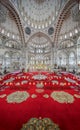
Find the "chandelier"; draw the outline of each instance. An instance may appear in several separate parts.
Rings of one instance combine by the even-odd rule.
[[[35,0],[36,3],[39,4],[43,3],[45,0]]]

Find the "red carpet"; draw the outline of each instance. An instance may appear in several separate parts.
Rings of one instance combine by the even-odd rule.
[[[49,118],[55,123],[59,125],[60,130],[80,130],[80,77],[78,77],[72,74],[68,73],[51,73],[45,72],[37,73],[39,72],[35,72],[31,73],[16,73],[8,74],[3,77],[0,78],[0,130],[21,130],[23,124],[24,124],[30,120],[30,119],[35,117],[38,118]],[[12,93],[17,91],[22,92],[28,92],[29,96],[27,99],[20,103],[8,103],[7,100],[7,96]],[[61,103],[57,101],[53,98],[51,96],[52,92],[66,92],[71,95],[74,99],[74,101],[70,103],[67,102]],[[76,94],[79,96],[78,97],[74,95]],[[7,95],[2,95],[5,94]]]

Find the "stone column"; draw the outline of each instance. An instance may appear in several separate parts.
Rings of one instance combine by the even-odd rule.
[[[20,67],[26,69],[26,50],[24,44],[21,51],[22,51],[22,65],[21,66],[23,67]]]

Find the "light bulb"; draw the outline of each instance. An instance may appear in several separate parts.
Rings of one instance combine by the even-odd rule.
[[[8,38],[10,35],[10,33],[7,33]]]
[[[15,36],[13,34],[12,36],[13,40]]]
[[[72,33],[70,31],[70,37],[72,37]]]
[[[79,30],[75,29],[75,33],[78,33],[78,31]]]
[[[67,36],[65,33],[65,38],[66,40]]]
[[[4,34],[4,29],[2,29],[1,33]]]

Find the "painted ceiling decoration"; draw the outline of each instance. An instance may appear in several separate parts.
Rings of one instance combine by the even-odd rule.
[[[79,21],[80,23],[80,13],[79,4],[77,3],[72,9],[71,11],[72,17],[74,21]]]
[[[6,8],[0,7],[0,18],[3,22],[4,21],[9,18],[7,17],[6,19],[7,12],[5,9],[12,12],[11,13],[13,18],[14,23],[16,22],[18,33],[17,35],[14,30],[15,29],[14,27],[12,32],[6,28],[2,28],[1,26],[1,31],[2,35],[6,35],[9,38],[15,39],[19,41],[22,40],[21,42],[23,43],[24,41],[26,48],[27,46],[28,40],[31,38],[33,40],[31,37],[31,36],[40,32],[42,32],[48,36],[50,39],[51,37],[51,42],[55,44],[58,43],[58,40],[66,39],[68,36],[71,37],[73,36],[73,32],[71,31],[74,31],[74,35],[79,32],[79,29],[76,28],[78,24],[75,23],[77,22],[79,23],[80,18],[78,17],[80,14],[79,5],[77,1],[73,0],[26,0],[11,0],[9,1],[1,0],[1,3],[4,4],[0,6],[2,6],[6,4]],[[39,38],[37,37],[35,41],[31,41],[34,47],[35,45],[37,49],[40,46],[36,45],[39,44],[42,46],[43,49],[43,46],[47,46],[47,42],[48,43],[46,40],[46,45],[43,41],[39,34]],[[73,21],[75,25],[75,30],[74,27],[71,23],[71,25],[73,28],[73,30],[71,30],[72,28],[68,26],[66,30],[66,28],[64,24],[66,20],[66,16],[70,19],[68,14],[70,11],[71,19]],[[9,22],[8,25],[10,25]],[[47,39],[45,38],[43,38],[43,39]],[[75,14],[76,11],[76,16]],[[8,28],[11,29],[13,28]],[[10,5],[10,9],[9,7]],[[64,27],[64,31],[63,29]],[[67,30],[69,31],[66,31]],[[39,40],[39,43],[38,42]]]
[[[6,18],[8,11],[0,2],[0,23],[7,21],[6,20]]]
[[[27,22],[29,26],[30,26],[36,29],[44,29],[44,28],[49,26],[53,23],[54,23],[55,20],[59,12],[61,4],[61,0],[26,0],[28,1],[22,0],[21,3],[20,8],[19,8],[21,12],[21,15],[25,22]]]
[[[33,0],[38,4],[42,4],[45,0]]]
[[[51,40],[46,37],[48,36],[44,36],[43,33],[39,33],[35,35],[33,36],[35,37],[31,37],[33,38],[29,40],[28,45],[27,45],[30,52],[38,54],[49,53],[50,53],[52,45],[50,41]]]

